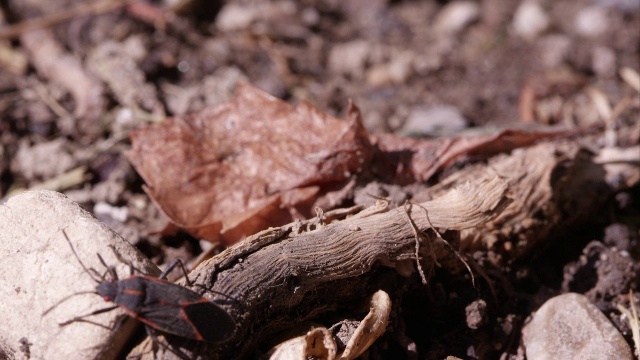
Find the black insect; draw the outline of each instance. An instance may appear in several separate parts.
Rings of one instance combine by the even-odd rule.
[[[165,280],[168,274],[179,265],[184,273],[187,283],[191,285],[183,265],[179,259],[172,263],[158,278],[142,275],[134,275],[131,265],[131,275],[128,279],[119,280],[114,268],[106,265],[101,256],[97,254],[100,261],[108,270],[100,277],[93,268],[93,274],[80,259],[64,230],[63,232],[76,258],[83,268],[98,285],[94,291],[81,293],[94,293],[103,297],[105,301],[114,302],[114,306],[97,310],[61,323],[60,327],[79,321],[84,321],[88,317],[113,310],[120,307],[130,316],[144,323],[149,334],[156,341],[155,330],[189,339],[212,343],[227,339],[235,331],[235,323],[232,317],[221,307],[209,301],[200,294],[184,287]],[[43,314],[45,315],[62,302],[77,294],[74,294],[63,299]],[[105,279],[108,272],[110,279]]]

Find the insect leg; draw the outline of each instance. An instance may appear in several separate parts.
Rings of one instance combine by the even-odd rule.
[[[193,287],[194,285],[190,280],[188,276],[185,268],[181,259],[177,259],[171,263],[159,277],[159,279],[166,279],[169,273],[175,269],[175,267],[179,265],[182,270],[184,276],[187,284],[189,287]],[[199,287],[204,290],[200,293],[201,297],[204,293],[209,292],[223,296],[236,302],[240,302],[238,300],[228,295],[214,290],[206,287],[205,285],[195,284],[195,286]]]
[[[87,317],[107,312],[111,311],[119,307],[118,305],[117,305],[105,308],[93,311],[93,312],[80,316],[76,317],[72,319],[59,324],[59,326],[65,326],[71,323],[79,321],[89,322],[91,322],[83,319]]]
[[[79,319],[73,319],[64,323],[59,324],[59,326],[63,326],[67,325],[72,322],[80,322],[87,323],[104,328],[105,329],[112,331],[112,328],[94,321],[83,319],[77,318]]]
[[[184,360],[190,360],[194,357],[189,357],[183,352],[176,348],[172,348],[171,346],[164,343],[159,340],[156,330],[150,326],[145,324],[145,328],[148,335],[152,340],[156,344],[163,348],[166,351],[168,351],[174,354],[180,358]],[[156,354],[154,348],[154,359]]]
[[[189,278],[186,270],[181,259],[177,259],[171,263],[162,273],[159,277],[159,279],[167,280],[166,279],[169,273],[175,269],[175,267],[179,265],[182,270],[184,276],[189,287],[193,286],[193,285]]]
[[[231,301],[237,303],[241,303],[239,300],[227,294],[214,290],[213,289],[202,284],[195,284],[195,286],[201,288],[202,290],[203,291],[198,294],[201,296],[208,292],[216,294],[222,296]],[[213,287],[213,284],[210,286]]]
[[[128,316],[122,316],[118,318],[116,322],[111,329],[113,334],[114,333],[117,332],[124,324],[128,319],[132,319]]]

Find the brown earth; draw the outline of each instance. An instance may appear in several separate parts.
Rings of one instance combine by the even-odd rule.
[[[572,137],[583,153],[598,154],[605,147],[629,148],[640,144],[640,89],[633,89],[629,74],[640,72],[640,6],[634,1],[616,0],[540,2],[548,23],[531,36],[514,24],[522,2],[501,0],[466,1],[233,1],[211,4],[205,1],[137,1],[126,4],[116,1],[94,1],[80,7],[74,1],[5,1],[0,3],[0,146],[0,195],[5,199],[18,191],[43,187],[63,192],[148,255],[156,264],[167,264],[176,258],[191,259],[223,248],[166,226],[167,220],[143,190],[143,181],[124,154],[132,147],[129,133],[170,116],[181,116],[230,101],[239,82],[245,82],[291,103],[307,102],[330,115],[344,119],[350,99],[360,109],[364,128],[372,137],[387,133],[433,139],[463,134],[486,134],[493,139],[499,129],[545,129],[549,124],[589,135]],[[468,250],[467,255],[485,274],[474,289],[468,272],[437,267],[425,287],[417,273],[397,286],[391,279],[393,308],[392,325],[368,352],[370,358],[439,359],[451,355],[467,359],[523,358],[519,332],[527,316],[551,296],[570,291],[586,294],[615,324],[633,347],[629,326],[621,320],[616,304],[630,304],[629,292],[640,286],[640,189],[636,182],[633,187],[619,186],[609,193],[593,188],[562,189],[595,199],[599,210],[575,223],[547,229],[544,238],[516,257],[506,260],[506,247],[516,247],[518,240]],[[490,162],[465,147],[466,157],[451,159],[424,178],[409,184],[374,177],[342,195],[332,209],[363,203],[367,192],[401,202],[432,190],[446,178],[469,166]],[[529,12],[522,15],[525,29],[535,29],[536,15]],[[581,208],[572,204],[558,208],[559,218],[573,218],[562,211]],[[462,21],[450,14],[456,9],[468,12]],[[266,344],[259,344],[251,351],[266,352]],[[46,20],[57,14],[68,14],[47,24]],[[336,314],[324,315],[328,327]]]

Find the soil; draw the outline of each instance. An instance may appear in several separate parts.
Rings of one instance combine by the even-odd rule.
[[[185,1],[173,6],[170,1],[143,2],[106,9],[91,6],[49,27],[39,23],[34,31],[7,32],[8,26],[75,8],[77,2],[61,0],[44,2],[7,0],[0,3],[0,51],[0,150],[0,194],[4,199],[20,190],[42,186],[63,192],[139,248],[157,264],[168,264],[176,258],[193,259],[213,245],[180,232],[164,236],[161,232],[167,221],[143,191],[143,182],[123,153],[131,147],[129,132],[169,116],[188,114],[232,99],[236,84],[241,80],[292,103],[307,101],[322,111],[341,117],[351,99],[360,109],[369,134],[391,132],[429,137],[501,127],[556,125],[586,127],[601,122],[596,98],[604,96],[610,107],[621,109],[616,122],[605,126],[613,131],[616,145],[623,147],[640,144],[640,98],[619,73],[624,68],[640,71],[640,5],[633,1],[616,0],[540,2],[548,24],[531,36],[516,27],[515,20],[521,1],[489,0],[478,2],[357,0],[348,2],[330,0],[227,2]],[[393,325],[369,351],[369,358],[441,359],[451,355],[465,359],[523,358],[519,332],[528,316],[548,298],[569,291],[583,293],[613,321],[633,348],[630,330],[615,306],[640,286],[640,188],[636,187],[616,193],[600,216],[579,231],[552,234],[553,240],[517,261],[486,270],[493,281],[493,293],[488,286],[472,287],[469,275],[437,270],[426,287],[416,280],[394,299]],[[429,111],[446,111],[449,120],[429,127],[409,127],[412,118]],[[461,21],[446,12],[456,6],[466,6],[469,20]],[[481,266],[494,256],[490,250],[472,255]],[[603,137],[584,146],[598,147],[611,139]],[[535,16],[529,13],[524,21],[534,28]],[[581,17],[589,18],[588,25],[580,25]]]

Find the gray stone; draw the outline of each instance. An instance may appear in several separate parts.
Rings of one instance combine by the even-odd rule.
[[[512,26],[515,33],[521,37],[528,40],[532,40],[536,38],[548,28],[550,24],[550,21],[548,16],[540,4],[534,0],[524,0],[519,6],[514,15]]]
[[[334,72],[356,76],[361,76],[364,70],[365,63],[371,51],[371,47],[369,43],[363,40],[356,40],[349,42],[335,45],[329,52],[328,63],[328,67]]]
[[[632,359],[631,349],[622,336],[602,312],[583,295],[574,293],[567,293],[550,299],[543,304],[523,330],[523,343],[526,349],[527,360],[575,359],[588,360],[619,360]]]
[[[555,34],[551,35],[548,35],[540,39],[537,44],[542,63],[546,68],[553,69],[561,66],[566,61],[571,50],[571,45],[572,43],[571,38],[565,35]]]
[[[468,122],[460,111],[456,107],[445,105],[439,105],[430,107],[418,106],[412,109],[405,123],[397,132],[399,135],[408,136],[435,135],[449,134],[461,131],[468,126]]]
[[[220,11],[216,19],[216,27],[221,31],[233,31],[247,28],[250,24],[260,16],[261,9],[253,6],[245,6],[234,3],[231,3],[224,6]]]
[[[487,305],[485,301],[480,299],[474,301],[465,308],[467,326],[471,329],[478,329],[486,324],[488,320],[487,315]]]
[[[434,21],[434,31],[442,33],[455,33],[460,31],[478,19],[480,15],[480,7],[476,1],[454,1],[447,4],[438,14]]]
[[[579,11],[575,17],[574,24],[576,32],[581,35],[587,37],[595,37],[605,33],[609,26],[609,21],[606,13],[603,8],[596,6],[590,6],[592,7],[587,7]]]
[[[402,84],[409,78],[413,70],[413,63],[415,56],[411,51],[404,51],[402,52],[392,52],[392,57],[386,62],[377,64],[367,71],[367,82],[374,87],[378,86],[382,86],[390,84]]]
[[[597,75],[601,77],[608,78],[613,78],[616,74],[616,57],[615,53],[611,48],[603,46],[597,46],[592,49],[592,68]]]

